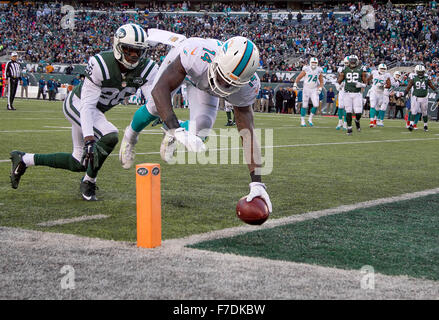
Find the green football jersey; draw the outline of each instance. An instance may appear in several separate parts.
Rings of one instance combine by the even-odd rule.
[[[357,93],[361,92],[361,88],[357,88],[355,83],[358,82],[362,82],[362,76],[364,71],[363,71],[361,67],[357,67],[352,69],[349,66],[343,69],[344,76],[345,86],[344,88],[345,92]]]
[[[421,78],[417,75],[412,78],[413,84],[413,95],[417,97],[426,97],[428,93],[428,78],[425,76]]]
[[[105,113],[113,107],[124,101],[124,99],[136,93],[137,89],[141,87],[148,82],[152,83],[158,69],[155,62],[146,58],[140,61],[137,67],[122,74],[118,63],[114,56],[113,51],[105,51],[90,58],[88,65],[85,71],[87,79],[101,88],[101,93],[96,108]],[[74,88],[73,92],[77,97],[81,98],[81,94],[83,83]]]

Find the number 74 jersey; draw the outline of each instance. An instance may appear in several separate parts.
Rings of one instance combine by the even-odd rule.
[[[303,83],[304,89],[317,89],[320,83],[319,80],[319,75],[323,73],[323,69],[321,67],[317,67],[314,69],[311,68],[311,66],[307,65],[302,68],[302,71],[306,74],[304,78],[303,79]]]

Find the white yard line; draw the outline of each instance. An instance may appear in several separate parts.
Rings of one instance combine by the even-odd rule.
[[[64,219],[55,220],[39,223],[38,222],[37,226],[48,227],[73,223],[87,221],[91,220],[104,219],[109,217],[110,216],[100,214],[102,215],[97,215],[87,216],[87,215],[74,218]]]

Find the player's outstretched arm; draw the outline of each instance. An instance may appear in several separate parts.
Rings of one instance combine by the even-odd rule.
[[[185,79],[186,73],[182,65],[179,57],[177,57],[166,69],[161,75],[151,92],[153,98],[158,112],[161,119],[162,119],[169,129],[175,129],[180,127],[178,120],[173,110],[172,106],[171,95],[172,91],[178,88]]]
[[[337,83],[340,84],[342,83],[345,77],[345,74],[344,73],[340,73],[337,80]]]
[[[247,197],[247,201],[251,201],[255,197],[259,197],[263,198],[267,205],[271,214],[272,210],[272,205],[268,194],[266,191],[266,186],[261,181],[260,169],[262,164],[261,149],[254,133],[254,125],[253,110],[249,105],[245,107],[234,107],[235,120],[237,125],[238,130],[241,136],[244,151],[244,155],[250,172],[251,179],[250,188],[250,192]]]
[[[404,96],[407,96],[408,92],[410,91],[413,86],[414,83],[412,79],[411,79],[408,84],[407,87],[404,92]]]

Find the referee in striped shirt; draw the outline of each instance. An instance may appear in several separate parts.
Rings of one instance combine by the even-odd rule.
[[[13,107],[13,103],[17,90],[18,84],[20,80],[21,71],[20,70],[20,64],[17,62],[18,56],[17,52],[12,52],[10,61],[8,61],[5,67],[5,73],[6,75],[5,82],[8,86],[8,93],[7,91],[8,99],[7,110],[17,110]]]

